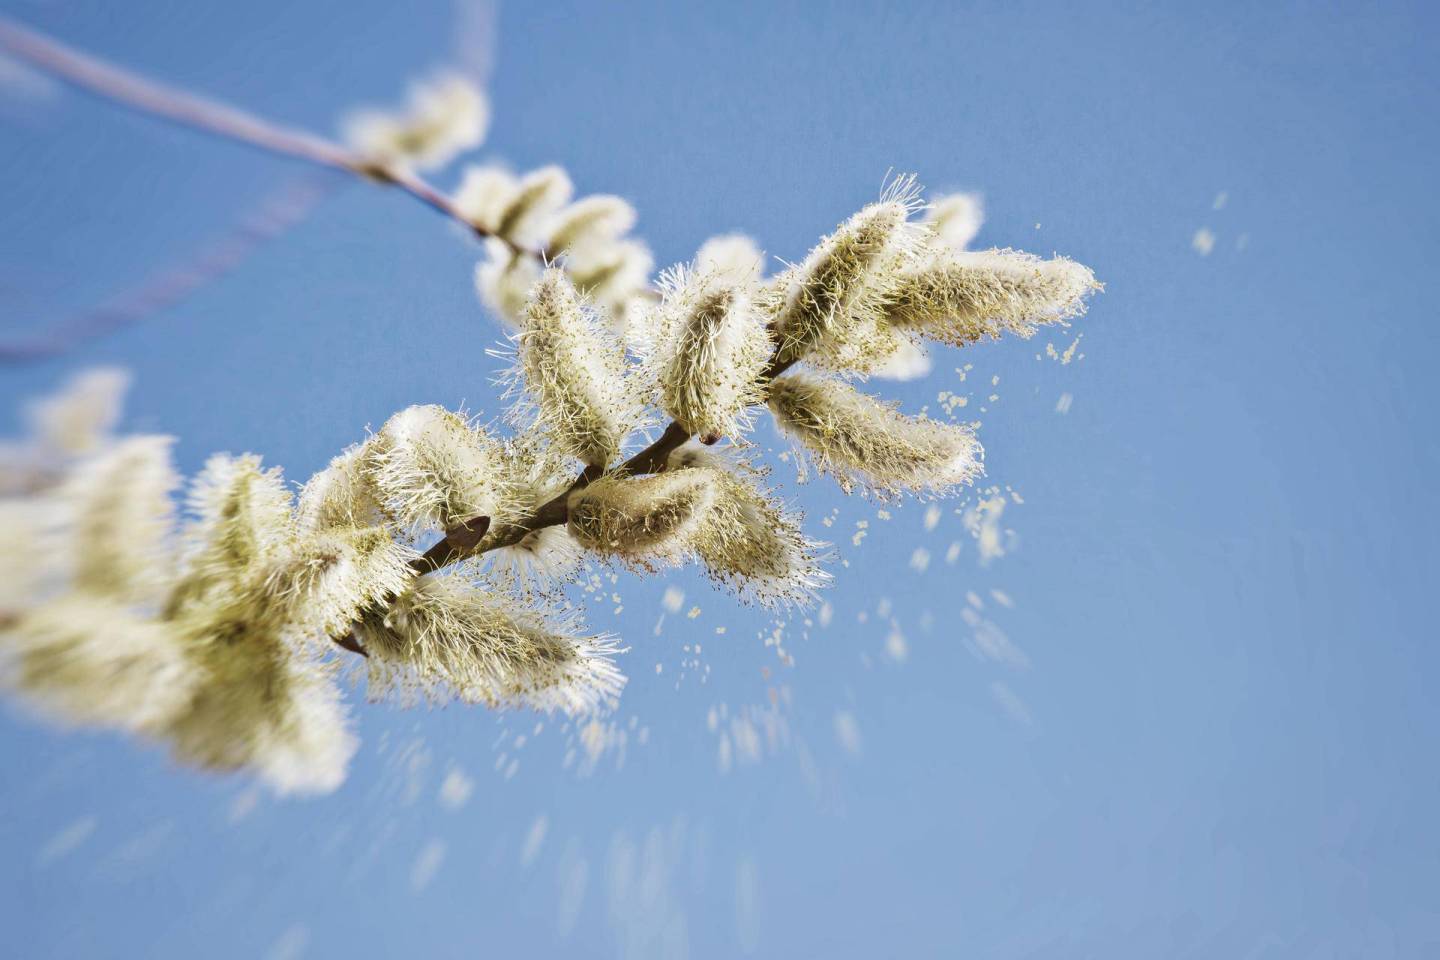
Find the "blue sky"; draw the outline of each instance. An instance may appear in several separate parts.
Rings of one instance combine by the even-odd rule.
[[[708,235],[740,229],[790,261],[877,192],[888,170],[914,170],[931,189],[979,189],[990,212],[981,243],[1068,254],[1094,267],[1108,289],[1073,329],[941,354],[929,380],[879,388],[916,411],[946,389],[970,397],[1012,535],[1005,555],[985,564],[951,504],[931,531],[914,503],[892,511],[777,473],[841,554],[829,625],[787,627],[788,667],[763,640],[770,623],[686,573],[644,583],[624,576],[592,621],[627,636],[626,749],[581,776],[560,723],[456,708],[421,713],[361,705],[362,749],[348,784],[327,799],[281,802],[173,767],[159,752],[110,737],[59,734],[10,709],[0,720],[0,907],[7,955],[111,957],[437,955],[1156,957],[1421,957],[1440,950],[1440,788],[1432,610],[1437,551],[1436,310],[1428,284],[1437,258],[1440,22],[1425,4],[601,4],[510,5],[499,11],[491,86],[496,118],[481,157],[568,167],[580,191],[626,195],[661,264],[687,259]],[[297,229],[179,308],[59,361],[0,372],[0,418],[13,430],[20,401],[86,364],[122,363],[137,374],[126,427],[175,433],[184,470],[218,450],[255,450],[299,480],[402,405],[435,402],[499,411],[487,349],[500,337],[469,285],[475,247],[405,197],[347,185]],[[0,329],[13,333],[126,288],[149,269],[177,260],[300,171],[290,164],[64,95],[0,109]],[[0,9],[103,55],[292,123],[328,131],[348,105],[385,100],[455,50],[456,10],[447,4],[4,2]],[[776,746],[722,770],[719,733],[737,716],[778,717]],[[684,591],[683,611],[654,631],[667,586]],[[917,546],[933,555],[923,574],[908,566]],[[1048,359],[1081,335],[1074,363]],[[1203,227],[1215,240],[1204,257],[1191,244]]]

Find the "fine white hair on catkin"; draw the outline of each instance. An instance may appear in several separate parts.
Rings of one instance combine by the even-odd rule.
[[[655,259],[646,245],[638,240],[624,240],[612,243],[593,243],[573,248],[567,256],[567,265],[574,285],[588,300],[622,321],[629,300],[646,290]]]
[[[456,211],[469,223],[487,231],[494,232],[505,208],[515,194],[518,186],[518,178],[504,167],[471,165],[465,168],[459,185],[452,198],[452,203]]]
[[[761,485],[764,473],[748,464],[716,453],[713,449],[691,442],[677,449],[668,459],[668,470],[707,469],[713,474],[714,500],[705,518],[692,537],[695,549],[710,577],[743,600],[774,608],[808,605],[831,578],[821,565],[827,546],[804,535],[798,517],[765,492]]]
[[[200,621],[186,620],[191,632],[186,644],[201,677],[185,707],[166,724],[163,732],[178,759],[204,768],[222,771],[250,768],[279,793],[325,793],[339,787],[357,745],[334,678],[334,668],[313,661],[257,627],[242,614]]]
[[[786,271],[769,285],[767,301],[779,338],[778,359],[783,362],[801,359],[838,366],[864,366],[878,359],[873,353],[888,354],[894,341],[885,336],[884,315],[888,291],[903,269],[913,263],[922,245],[923,231],[908,218],[920,206],[919,189],[908,176],[892,183],[879,202],[866,206],[820,242],[803,263]]]
[[[337,528],[368,527],[382,522],[384,515],[381,497],[370,475],[371,460],[375,453],[376,442],[372,439],[353,445],[331,460],[326,468],[312,476],[300,491],[296,508],[296,519],[299,530],[304,533],[315,533]]]
[[[367,109],[351,113],[343,123],[344,139],[367,162],[378,166],[430,170],[442,168],[462,152],[475,148],[483,141],[489,122],[490,107],[486,96],[470,80],[455,74],[447,74],[412,86],[407,108],[402,112]]]
[[[487,551],[478,564],[498,583],[526,594],[553,592],[580,562],[581,550],[563,526],[550,526],[533,530],[516,542]],[[505,456],[508,482],[523,513],[530,513],[567,489],[575,476],[570,459],[562,454],[536,429],[530,429],[507,441]]]
[[[4,625],[22,612],[48,602],[64,585],[71,572],[69,553],[72,531],[64,511],[57,509],[53,496],[0,497],[0,635]]]
[[[290,684],[291,696],[276,718],[259,726],[254,733],[254,748],[248,765],[278,794],[324,794],[333,792],[345,781],[350,761],[358,749],[359,741],[352,729],[351,711],[343,701],[340,689],[331,677],[332,669],[299,671]]]
[[[906,493],[944,494],[959,485],[971,482],[982,473],[983,450],[969,427],[945,424],[923,417],[905,417],[892,406],[860,392],[837,380],[803,374],[791,374],[771,384],[769,404],[779,429],[799,443],[820,470],[834,477],[846,492],[858,486],[884,498]]]
[[[932,359],[925,347],[909,339],[901,338],[892,352],[869,371],[869,376],[876,378],[903,382],[923,378],[931,372],[933,366]]]
[[[1086,296],[1102,288],[1088,267],[1061,256],[1048,260],[1007,248],[939,256],[930,264],[907,275],[894,291],[886,316],[893,325],[958,347],[1007,332],[1028,338],[1042,324],[1063,322],[1084,312]]]
[[[565,625],[553,625],[535,614],[510,612],[515,601],[505,595],[492,594],[458,577],[432,574],[420,578],[382,615],[367,617],[357,632],[368,653],[369,691],[372,700],[392,697],[409,704],[422,699],[441,701],[454,697],[494,708],[521,707],[579,715],[595,712],[612,703],[626,682],[611,658],[618,651],[611,636],[573,636]]]
[[[573,193],[573,185],[567,172],[559,165],[551,165],[529,172],[521,178],[514,194],[502,210],[494,229],[498,235],[522,244],[538,241],[552,216],[568,203]]]
[[[519,331],[514,337],[517,364],[512,372],[512,392],[521,398],[515,412],[519,418],[532,417],[557,448],[593,467],[605,467],[619,455],[622,444],[637,422],[639,409],[626,375],[624,350],[593,310],[583,302],[564,272],[551,267],[531,291]]]
[[[979,194],[969,193],[957,193],[932,197],[927,207],[923,222],[933,233],[936,240],[944,247],[957,252],[965,250],[978,233],[984,222],[983,200]]]
[[[714,500],[716,473],[708,469],[697,468],[638,477],[610,474],[570,494],[567,526],[572,537],[585,549],[649,572],[659,565],[679,562],[692,554],[696,532],[705,522]]]
[[[489,576],[502,586],[528,596],[554,594],[578,567],[583,557],[583,551],[565,526],[548,526],[530,532],[516,542],[489,551],[484,555]]]
[[[652,362],[662,408],[690,433],[708,437],[738,436],[750,426],[749,408],[765,398],[760,381],[774,351],[765,319],[754,308],[747,289],[678,267],[662,276],[663,299],[658,309]]]
[[[181,533],[185,552],[181,576],[168,602],[171,612],[197,604],[205,604],[213,594],[224,600],[236,592],[248,579],[254,569],[269,562],[294,542],[295,533],[291,512],[291,498],[278,469],[264,470],[259,456],[218,454],[210,458],[202,471],[192,482],[186,499],[192,518]]]
[[[370,461],[370,475],[388,513],[403,527],[423,526],[446,530],[479,516],[489,516],[498,523],[514,515],[514,506],[505,482],[501,445],[461,415],[436,405],[411,406],[392,416],[375,437]]]
[[[321,639],[342,633],[368,608],[402,592],[414,578],[410,564],[417,554],[397,542],[382,526],[360,529],[335,529],[303,539],[285,554],[256,573],[267,604],[274,608],[266,614],[298,640]]]

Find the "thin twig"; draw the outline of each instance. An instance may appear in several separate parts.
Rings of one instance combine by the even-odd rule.
[[[173,88],[80,51],[31,28],[0,15],[0,48],[78,89],[144,115],[165,119],[184,127],[238,142],[274,154],[357,175],[369,182],[392,185],[445,216],[460,223],[481,239],[496,237],[493,232],[468,220],[455,206],[451,198],[410,169],[381,166],[339,144],[303,130],[288,127],[221,102]],[[515,253],[548,262],[547,250],[525,248],[507,238],[499,237]]]
[[[288,128],[227,105],[166,86],[90,56],[0,16],[0,47],[78,88],[139,113],[155,116],[273,153],[352,173],[372,182],[393,185],[438,212],[470,229],[477,237],[501,239],[517,255],[550,261],[549,251],[526,248],[464,218],[450,197],[409,169],[378,166],[339,145],[306,132]],[[417,574],[429,573],[474,556],[514,544],[533,531],[567,522],[569,496],[606,473],[587,468],[567,489],[521,521],[495,528],[479,538],[473,535],[490,518],[479,518],[463,531],[448,533],[412,564]],[[656,440],[615,469],[635,476],[662,471],[670,455],[692,437],[689,431],[673,420]],[[794,361],[779,362],[777,353],[764,377],[770,380],[788,368]],[[351,635],[331,639],[342,648],[365,654]]]
[[[29,339],[0,343],[0,364],[17,364],[58,356],[88,341],[134,323],[174,306],[235,268],[264,243],[274,240],[305,219],[341,181],[330,171],[306,174],[303,179],[289,183],[225,235],[206,245],[195,258],[156,272],[139,287],[112,302],[77,313]]]
[[[469,548],[459,547],[449,535],[441,539],[412,564],[417,573],[424,574],[438,570],[467,558],[512,545],[536,530],[565,523],[568,519],[568,500],[574,492],[587,486],[606,472],[587,468],[566,490],[538,508],[529,516],[515,523],[495,528],[480,542]],[[655,473],[663,470],[671,454],[691,438],[692,434],[676,421],[671,421],[656,440],[624,462],[614,472],[635,475]],[[790,368],[796,361],[774,359],[762,376],[767,383]]]

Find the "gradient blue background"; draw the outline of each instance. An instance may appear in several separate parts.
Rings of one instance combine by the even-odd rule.
[[[10,709],[0,726],[0,955],[23,957],[625,956],[1198,958],[1421,957],[1440,954],[1435,595],[1437,550],[1436,301],[1440,21],[1432,4],[712,4],[514,4],[498,13],[489,155],[523,168],[562,161],[581,190],[628,196],[661,264],[688,258],[707,235],[740,228],[788,260],[876,193],[887,169],[915,170],[929,187],[981,189],[991,214],[980,242],[1071,255],[1093,266],[1109,288],[1082,321],[1078,363],[1035,358],[1065,332],[942,354],[930,380],[884,389],[914,411],[947,389],[973,395],[993,481],[1022,493],[1003,515],[1018,548],[985,567],[950,507],[933,533],[912,503],[887,520],[821,482],[799,489],[813,532],[841,543],[831,625],[786,636],[792,670],[756,637],[768,622],[685,573],[670,578],[703,613],[652,632],[664,583],[621,578],[624,612],[597,605],[593,622],[629,638],[622,725],[637,717],[622,770],[609,757],[589,778],[561,768],[568,740],[555,721],[520,751],[495,743],[534,724],[459,708],[420,713],[361,706],[362,749],[349,782],[331,798],[260,803],[235,823],[249,785],[174,769],[159,752],[110,737],[59,734]],[[13,429],[19,402],[88,363],[123,363],[137,374],[126,427],[175,433],[184,470],[215,450],[256,450],[300,480],[399,406],[432,401],[498,410],[486,350],[499,336],[471,293],[472,244],[408,199],[355,183],[299,228],[181,307],[60,361],[0,372],[0,418]],[[293,165],[65,95],[0,112],[0,328],[12,335],[128,287],[148,270],[176,261],[298,171]],[[3,9],[84,48],[293,123],[328,131],[349,104],[394,99],[406,79],[454,56],[456,11],[445,3],[6,2]],[[788,743],[722,774],[707,711],[760,703],[783,684]],[[972,590],[1029,665],[977,659],[961,614]],[[439,783],[455,764],[474,780],[474,796],[458,811],[437,803]],[[905,663],[885,657],[885,599],[910,647]],[[857,756],[836,742],[836,711],[852,715],[863,742]],[[438,842],[445,857],[428,885],[414,882],[417,857]],[[56,853],[55,836],[93,816],[82,843]],[[935,555],[924,575],[906,566],[916,545]],[[699,641],[708,681],[681,665]],[[548,830],[527,859],[526,837],[541,814]],[[1204,258],[1190,244],[1201,226],[1217,238]]]

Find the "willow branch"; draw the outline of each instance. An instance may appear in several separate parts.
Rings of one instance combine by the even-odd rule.
[[[547,250],[530,250],[466,219],[449,196],[409,169],[378,166],[338,144],[301,130],[286,127],[223,103],[169,87],[89,55],[6,18],[0,16],[0,48],[76,88],[141,114],[149,115],[275,154],[354,174],[370,182],[393,185],[435,211],[467,227],[476,237],[501,239],[515,254],[549,261]],[[587,469],[564,491],[523,520],[485,532],[479,521],[489,526],[489,518],[478,518],[459,532],[451,531],[412,564],[418,575],[438,570],[464,559],[516,543],[535,530],[566,523],[569,495],[596,480],[604,472]],[[690,439],[691,433],[673,420],[656,440],[617,467],[617,471],[637,475],[662,471],[670,454]],[[765,375],[768,380],[787,369],[794,361],[779,362],[777,353]],[[364,650],[347,638],[335,638],[338,645],[363,654]]]
[[[443,538],[411,564],[418,574],[430,573],[468,558],[515,544],[535,530],[563,524],[568,520],[568,500],[574,492],[585,487],[605,473],[587,468],[567,489],[541,506],[521,521],[496,528],[484,539],[470,547],[460,546],[450,535]],[[657,439],[620,465],[615,472],[631,475],[643,475],[662,471],[672,453],[689,440],[692,434],[673,419]],[[773,380],[795,363],[794,359],[780,361],[777,354],[763,375],[763,381]]]
[[[289,183],[226,234],[207,244],[195,258],[156,272],[138,287],[110,302],[75,314],[33,337],[0,343],[0,364],[26,363],[60,355],[84,343],[173,307],[232,270],[263,245],[278,238],[306,218],[340,181],[332,172],[308,172],[304,179]]]
[[[288,127],[221,102],[165,85],[66,45],[42,33],[0,15],[0,48],[75,88],[139,114],[164,119],[181,126],[240,143],[273,154],[356,175],[369,182],[392,185],[441,214],[462,224],[478,238],[497,237],[493,232],[469,221],[460,213],[449,196],[411,170],[377,165],[342,145],[300,129]],[[504,237],[499,237],[515,254],[548,260],[547,251],[526,248]]]

